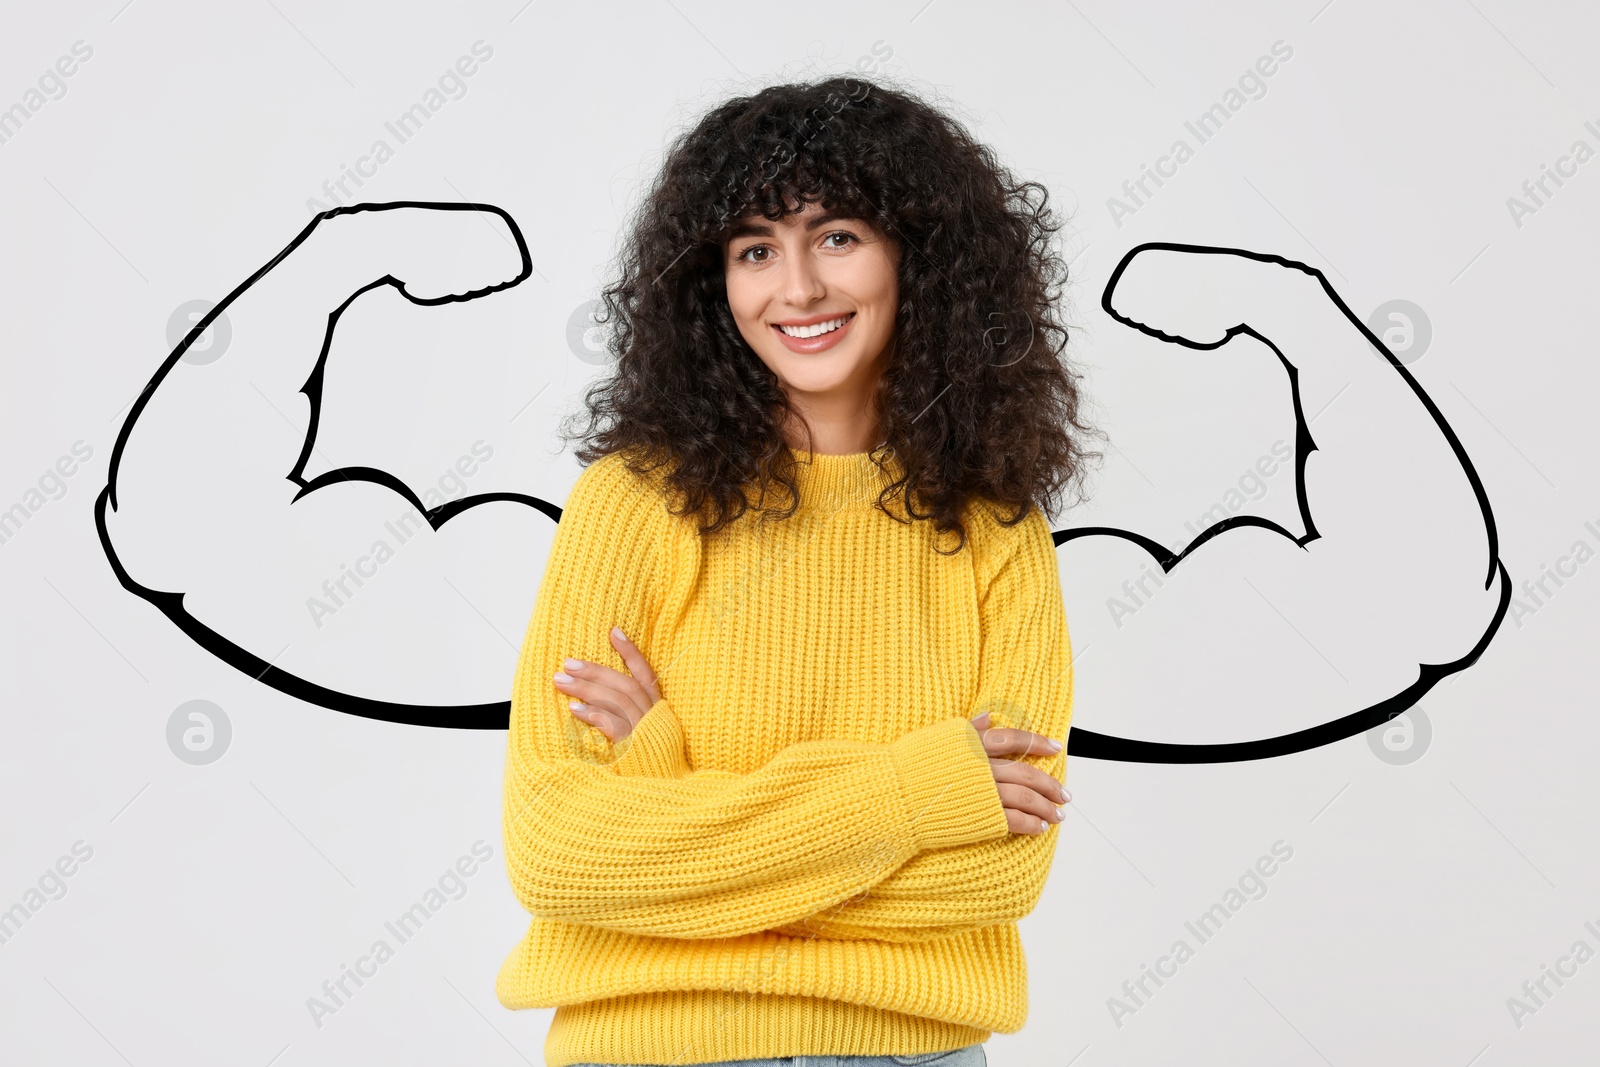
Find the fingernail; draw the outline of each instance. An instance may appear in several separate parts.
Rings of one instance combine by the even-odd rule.
[[[587,713],[588,711],[587,707],[582,702],[574,700],[569,702],[569,706],[573,711],[581,713]]]
[[[1065,809],[1059,806],[1054,809],[1056,822],[1064,820]]]
[[[611,631],[612,635],[627,641],[626,635],[621,631],[619,627],[614,626]]]
[[[1057,752],[1061,751],[1063,747],[1061,743],[1053,739],[1047,739],[1047,742],[1050,752]]]
[[[1064,802],[1071,802],[1072,798],[1071,792],[1062,787],[1059,791],[1061,798]]]
[[[557,683],[564,684],[572,683],[575,680],[569,675],[564,672],[556,672],[554,675],[554,679]]]
[[[1040,823],[1040,832],[1043,833],[1047,832],[1049,828],[1049,823],[1041,818]]]
[[[584,665],[584,661],[571,657],[567,657],[564,661],[564,666],[571,670],[581,669]]]

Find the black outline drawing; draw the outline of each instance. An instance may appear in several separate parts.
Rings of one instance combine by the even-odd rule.
[[[429,306],[475,299],[515,286],[532,275],[531,257],[523,235],[510,215],[495,205],[402,201],[379,204],[347,205],[319,213],[281,252],[237,287],[198,321],[162,364],[135,402],[118,436],[109,465],[107,486],[96,502],[96,524],[103,549],[123,587],[151,603],[189,637],[219,659],[279,691],[329,709],[371,719],[412,725],[465,729],[507,729],[510,711],[510,700],[469,705],[413,705],[372,699],[328,689],[277,667],[201,623],[183,608],[183,594],[147,589],[127,574],[112,545],[105,521],[105,508],[116,508],[116,478],[125,443],[153,391],[216,317],[305,241],[324,219],[354,213],[411,208],[488,211],[503,219],[515,240],[522,267],[513,279],[481,289],[422,300],[406,292],[405,283],[389,274],[356,290],[331,313],[316,365],[301,391],[308,397],[311,412],[306,439],[296,463],[285,477],[302,487],[293,499],[298,500],[327,485],[347,480],[364,480],[386,486],[406,498],[436,531],[451,519],[474,506],[502,499],[526,504],[559,523],[562,508],[534,496],[517,493],[472,494],[428,510],[404,481],[380,469],[356,465],[330,471],[308,482],[301,475],[313,450],[319,423],[323,372],[338,320],[353,301],[371,289],[388,284],[413,303]]]
[[[117,508],[117,475],[124,447],[151,394],[185,353],[228,306],[304,242],[324,219],[352,213],[410,208],[487,211],[504,221],[515,239],[522,269],[510,280],[469,292],[424,299],[407,294],[404,282],[389,274],[356,290],[330,314],[318,361],[302,388],[311,410],[305,443],[287,478],[301,486],[296,501],[325,486],[348,480],[363,480],[386,486],[410,501],[436,531],[456,516],[480,504],[503,500],[525,504],[559,523],[563,509],[532,495],[507,492],[468,495],[429,510],[403,481],[383,470],[364,466],[344,467],[306,482],[301,476],[314,446],[319,421],[323,372],[339,317],[358,296],[381,285],[390,285],[415,304],[434,305],[476,299],[520,284],[533,272],[529,252],[521,231],[506,212],[493,205],[404,201],[342,206],[318,214],[294,240],[208,312],[165,359],[130,410],[112,451],[107,483],[96,502],[95,522],[102,547],[122,587],[151,603],[194,642],[224,662],[283,693],[338,712],[395,723],[457,729],[506,729],[509,721],[510,700],[469,705],[416,705],[377,700],[328,689],[277,667],[206,626],[183,608],[184,594],[148,589],[130,576],[117,556],[107,529],[106,508]],[[1502,596],[1491,623],[1469,653],[1447,664],[1419,664],[1417,681],[1385,700],[1320,725],[1286,734],[1249,741],[1212,744],[1182,744],[1137,740],[1073,727],[1068,750],[1073,757],[1147,763],[1219,763],[1269,758],[1325,745],[1378,725],[1417,703],[1438,681],[1477,662],[1502,620],[1511,600],[1511,579],[1499,557],[1495,523],[1480,480],[1445,418],[1398,359],[1350,310],[1319,270],[1279,256],[1218,247],[1150,242],[1128,250],[1107,283],[1100,304],[1112,318],[1161,341],[1201,350],[1218,349],[1239,333],[1250,335],[1271,348],[1288,371],[1296,423],[1296,499],[1307,532],[1299,539],[1271,521],[1252,515],[1231,516],[1205,529],[1178,555],[1141,534],[1109,527],[1080,527],[1052,533],[1056,547],[1078,537],[1110,534],[1145,548],[1168,573],[1202,543],[1232,528],[1249,524],[1269,529],[1302,546],[1319,537],[1308,507],[1303,476],[1307,454],[1316,448],[1301,408],[1296,368],[1271,341],[1244,322],[1229,329],[1220,340],[1205,345],[1142,326],[1111,309],[1110,297],[1128,264],[1143,250],[1233,254],[1300,270],[1315,277],[1330,300],[1413,390],[1447,440],[1469,479],[1489,535],[1487,590],[1498,573],[1503,581]]]
[[[1242,250],[1153,241],[1128,250],[1110,277],[1102,293],[1101,308],[1116,321],[1164,342],[1199,350],[1219,349],[1239,334],[1249,335],[1269,347],[1287,371],[1296,423],[1295,470],[1297,509],[1307,532],[1299,538],[1272,521],[1253,515],[1230,516],[1201,531],[1182,553],[1174,554],[1157,542],[1138,534],[1110,527],[1081,527],[1052,533],[1057,548],[1069,540],[1094,534],[1117,536],[1145,548],[1168,573],[1200,545],[1231,528],[1250,525],[1270,530],[1302,547],[1320,537],[1309,510],[1303,474],[1308,454],[1316,448],[1301,406],[1297,369],[1272,342],[1245,322],[1229,328],[1217,342],[1204,344],[1151,329],[1114,311],[1110,298],[1128,265],[1141,250],[1164,250],[1194,253],[1228,252],[1254,260],[1297,269],[1315,277],[1328,298],[1412,389],[1448,442],[1468,478],[1485,523],[1489,556],[1484,589],[1490,588],[1498,572],[1503,590],[1492,621],[1469,652],[1448,664],[1418,664],[1418,678],[1404,690],[1370,706],[1313,727],[1281,735],[1249,741],[1211,744],[1182,744],[1136,740],[1072,727],[1068,751],[1073,756],[1114,761],[1158,763],[1210,763],[1246,761],[1284,755],[1330,744],[1385,722],[1416,704],[1437,682],[1475,663],[1487,647],[1509,607],[1513,582],[1499,557],[1496,526],[1483,486],[1460,442],[1437,407],[1397,357],[1345,304],[1320,270],[1279,256]]]

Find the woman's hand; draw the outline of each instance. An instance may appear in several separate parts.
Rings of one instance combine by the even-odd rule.
[[[1040,834],[1047,832],[1051,823],[1060,822],[1065,813],[1057,804],[1070,802],[1072,796],[1055,778],[1031,764],[1000,756],[1043,754],[1050,755],[1061,750],[1059,743],[1042,735],[1017,728],[989,727],[989,713],[985,712],[971,720],[990,756],[990,762],[1009,827],[1013,833]]]
[[[579,698],[568,703],[573,715],[598,729],[614,744],[626,738],[654,704],[662,698],[654,673],[635,645],[614,626],[610,633],[611,643],[621,656],[632,676],[605,666],[568,657],[564,662],[564,671],[554,674],[554,684],[560,691]]]

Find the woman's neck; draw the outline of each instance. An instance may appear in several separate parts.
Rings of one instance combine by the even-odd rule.
[[[870,452],[884,443],[883,437],[876,424],[857,421],[852,423],[830,424],[825,423],[812,428],[808,437],[804,428],[785,434],[786,441],[790,448],[800,454],[811,453],[822,455],[858,455]]]

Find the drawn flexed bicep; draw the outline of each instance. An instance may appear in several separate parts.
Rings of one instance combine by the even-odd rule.
[[[434,305],[479,299],[521,282],[531,270],[524,238],[500,210],[464,205],[366,205],[325,213],[213,310],[168,357],[132,408],[119,437],[97,513],[103,544],[124,585],[148,599],[204,647],[269,684],[323,704],[388,719],[455,725],[504,725],[504,690],[514,653],[459,590],[494,582],[530,589],[560,510],[545,502],[516,493],[484,493],[430,508],[414,488],[379,467],[315,464],[323,379],[341,315],[365,293],[389,286],[417,305]],[[182,357],[213,319],[227,315],[233,337],[223,358],[190,362]],[[505,544],[525,544],[527,552],[508,559]]]
[[[1106,287],[1102,306],[1116,321],[1203,358],[1222,345],[1254,346],[1288,375],[1296,426],[1293,461],[1299,529],[1243,513],[1201,530],[1180,552],[1133,531],[1095,527],[1057,532],[1081,669],[1073,751],[1080,755],[1182,762],[1254,758],[1307,748],[1349,735],[1409,706],[1438,680],[1474,661],[1503,614],[1509,594],[1487,498],[1460,443],[1419,384],[1352,313],[1317,270],[1279,257],[1200,246],[1144,245],[1126,255]],[[1313,433],[1306,411],[1319,412]]]

